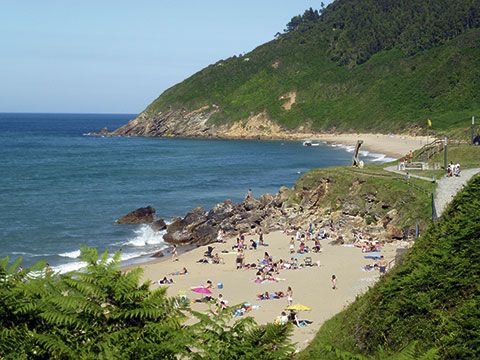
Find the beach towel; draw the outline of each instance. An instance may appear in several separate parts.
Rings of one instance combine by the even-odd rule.
[[[379,260],[381,257],[381,255],[376,253],[372,253],[374,254],[370,254],[363,257],[366,259],[368,259]]]

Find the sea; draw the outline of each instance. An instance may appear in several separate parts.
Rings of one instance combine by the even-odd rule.
[[[79,260],[81,244],[96,248],[101,252],[107,249],[111,255],[121,249],[123,263],[136,263],[149,260],[151,254],[166,247],[162,232],[155,232],[147,225],[116,225],[116,219],[139,207],[152,206],[157,210],[157,216],[169,221],[174,217],[181,216],[194,207],[201,206],[207,209],[226,199],[241,202],[249,188],[256,197],[264,193],[276,193],[281,186],[291,187],[299,176],[313,168],[345,165],[351,162],[353,147],[322,144],[316,147],[304,147],[300,141],[261,141],[177,139],[123,137],[97,137],[88,135],[103,128],[114,129],[134,118],[136,114],[64,114],[0,113],[0,258],[8,256],[12,259],[23,257],[23,266],[29,266],[41,260],[46,261],[55,271],[66,272],[79,269],[85,265]],[[383,155],[363,152],[363,160],[380,162],[392,160]]]

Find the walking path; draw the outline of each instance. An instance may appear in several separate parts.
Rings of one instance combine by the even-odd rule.
[[[447,206],[453,198],[472,177],[480,172],[480,168],[474,168],[470,169],[462,170],[460,177],[449,177],[451,178],[444,177],[439,180],[435,196],[435,200],[437,208],[437,212],[439,216],[441,215]]]
[[[407,176],[407,172],[398,170],[396,165],[392,166],[390,166],[383,169],[385,170],[394,173],[399,174],[403,176]],[[432,177],[426,177],[409,173],[408,173],[410,177],[419,179],[431,182],[433,181]]]
[[[470,169],[462,170],[460,177],[443,177],[436,182],[438,184],[435,195],[435,202],[438,216],[440,216],[453,198],[472,177],[480,172],[480,168],[474,168]],[[384,168],[387,171],[405,176],[406,172],[398,170],[396,166],[391,166]],[[412,174],[408,174],[412,177],[431,182],[432,178],[425,177]]]

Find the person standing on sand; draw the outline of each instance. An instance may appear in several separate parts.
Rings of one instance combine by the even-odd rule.
[[[259,243],[257,243],[261,246],[265,245],[264,244],[264,242],[263,233],[261,229],[259,232]]]
[[[335,290],[337,289],[337,280],[336,275],[332,275],[331,280],[332,285],[332,289]]]
[[[224,233],[223,229],[219,229],[217,236],[217,242],[223,243],[227,242],[224,239]]]
[[[384,275],[386,272],[387,263],[383,255],[380,257],[380,261],[378,263],[379,270],[381,275]]]
[[[172,252],[172,261],[178,261],[178,254],[176,245],[173,245]]]
[[[288,304],[290,307],[293,303],[293,291],[291,287],[289,286],[287,289],[286,293],[287,297]]]
[[[236,270],[241,269],[243,268],[243,264],[244,258],[243,250],[238,250],[236,260]]]

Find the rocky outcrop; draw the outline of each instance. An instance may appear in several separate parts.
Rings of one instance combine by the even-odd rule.
[[[156,231],[161,231],[166,229],[167,227],[167,225],[164,219],[156,219],[151,225],[152,229]]]
[[[147,110],[131,121],[127,124],[112,132],[108,133],[108,136],[133,136],[156,137],[220,138],[241,139],[282,139],[294,137],[298,139],[312,135],[308,129],[304,127],[299,128],[294,131],[285,129],[270,119],[265,111],[250,115],[248,118],[236,122],[219,125],[211,120],[212,116],[220,111],[219,107],[215,105],[205,105],[198,109],[191,111],[184,109],[171,109],[167,111],[154,112]],[[107,135],[105,131],[100,132],[92,135],[99,135],[103,136]]]
[[[173,137],[177,136],[184,137],[210,137],[216,132],[207,123],[211,116],[218,111],[218,107],[213,106],[205,106],[199,109],[192,111],[188,111],[183,109],[152,113],[147,111],[142,113],[138,117],[111,133],[112,136],[134,136],[157,137]]]
[[[151,224],[154,220],[156,210],[150,206],[146,206],[148,207],[139,208],[116,220],[116,224]]]
[[[374,191],[362,192],[362,182],[353,179],[351,185],[339,184],[335,177],[317,177],[312,181],[299,181],[293,189],[282,187],[276,195],[265,194],[258,198],[248,198],[239,204],[228,200],[218,204],[208,211],[200,207],[191,210],[182,218],[174,218],[168,226],[163,219],[153,220],[155,209],[150,207],[138,209],[118,221],[120,223],[151,223],[155,230],[165,230],[164,240],[168,243],[182,245],[206,245],[216,241],[218,232],[221,228],[228,236],[235,236],[241,233],[256,233],[260,231],[266,233],[276,230],[290,230],[303,227],[312,222],[316,228],[321,227],[330,231],[334,242],[339,244],[352,243],[359,239],[387,241],[402,239],[412,233],[402,228],[399,210],[388,204]],[[345,187],[340,199],[338,186]]]

